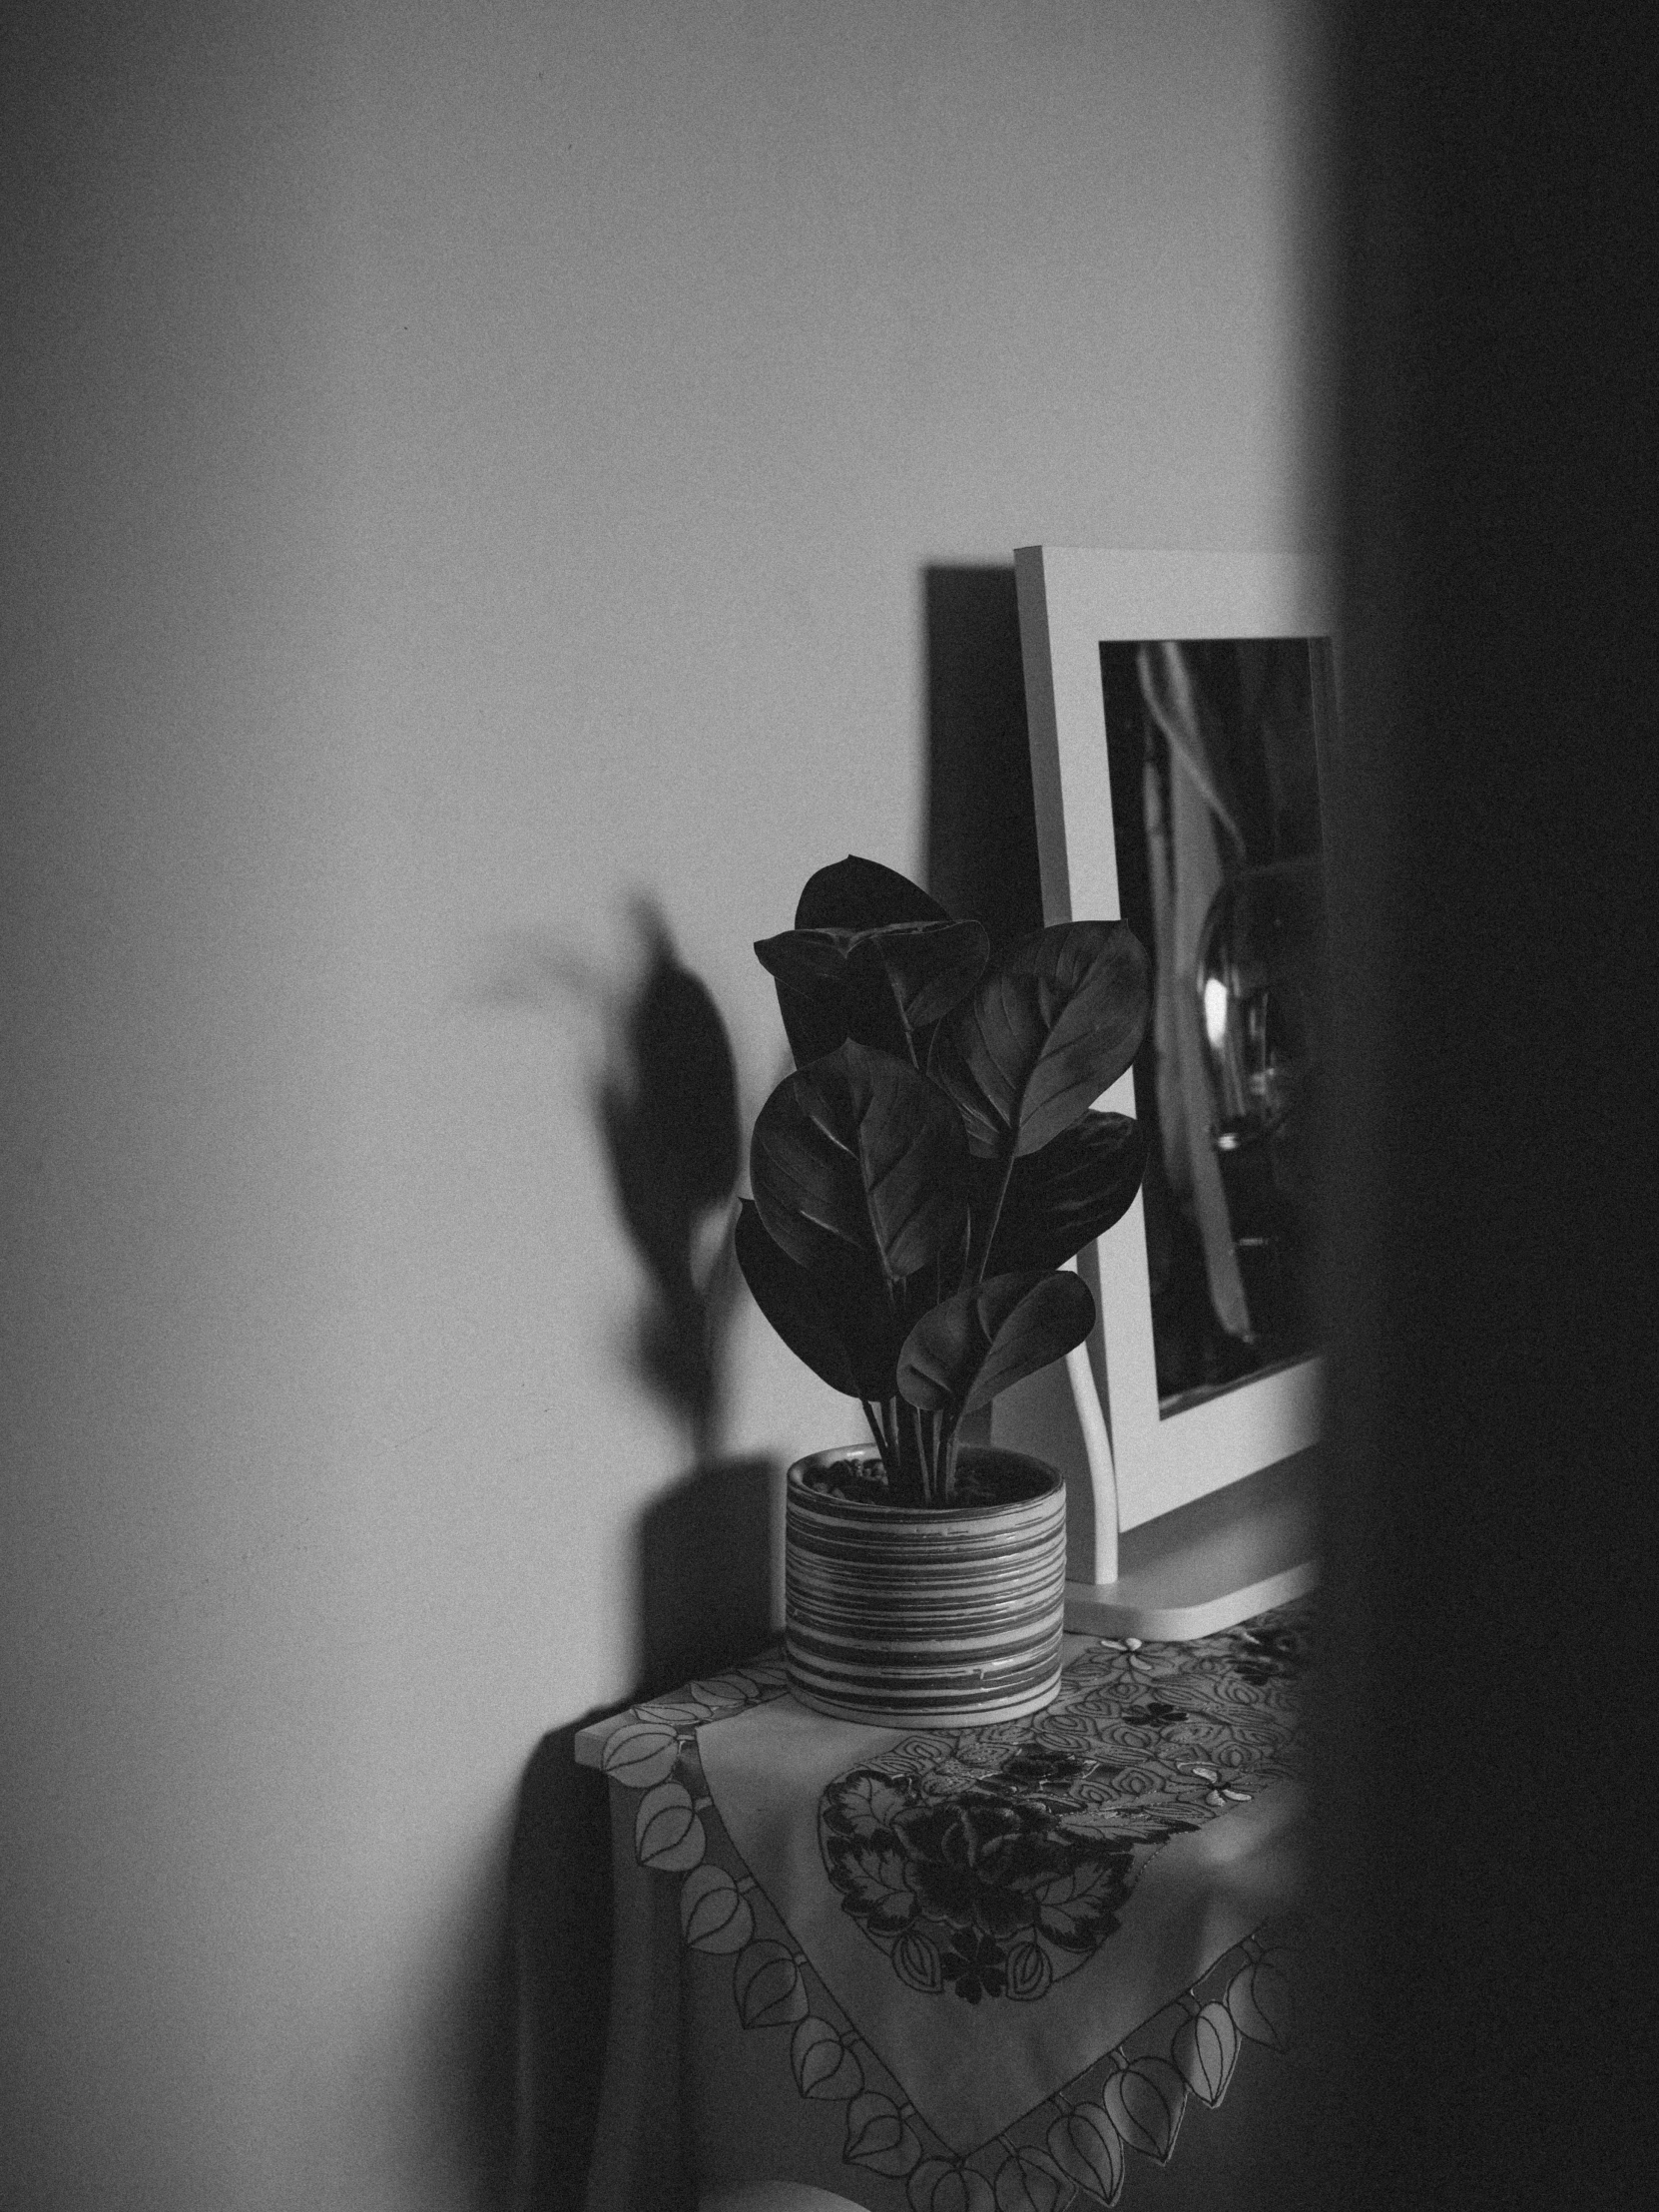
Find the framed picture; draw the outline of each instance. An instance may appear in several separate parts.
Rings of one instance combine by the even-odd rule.
[[[1149,1140],[1142,1194],[1093,1252],[1100,1326],[1070,1368],[1093,1480],[1095,1530],[1083,1565],[1096,1583],[1118,1577],[1118,1537],[1308,1452],[1320,1435],[1322,1366],[1311,1297],[1316,1212],[1311,1186],[1326,1057],[1324,839],[1320,790],[1336,717],[1336,642],[1329,580],[1313,559],[1029,548],[1015,554],[1045,920],[1124,917],[1148,950],[1153,1011],[1136,1064],[1098,1104],[1139,1118]]]

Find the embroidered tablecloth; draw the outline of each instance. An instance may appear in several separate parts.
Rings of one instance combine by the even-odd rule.
[[[579,1750],[608,1773],[625,1856],[676,1893],[687,2005],[700,2004],[700,2079],[721,2116],[686,2114],[678,2134],[702,2180],[781,2176],[814,2181],[883,2212],[1056,2212],[1074,2193],[1115,2204],[1134,2164],[1168,2162],[1190,2103],[1220,2105],[1245,2045],[1287,2045],[1293,1941],[1297,1687],[1308,1645],[1305,1602],[1198,1641],[1176,1644],[1070,1637],[1059,1698],[1031,1720],[960,1731],[872,1729],[812,1714],[788,1695],[780,1652],[587,1730]],[[600,2158],[592,2207],[640,2189]],[[663,2096],[664,2059],[638,2094]]]

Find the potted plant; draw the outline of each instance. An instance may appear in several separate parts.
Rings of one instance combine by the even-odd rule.
[[[1094,1100],[1129,1066],[1144,1031],[1148,999],[1146,954],[1121,921],[1049,926],[995,954],[977,921],[957,920],[903,875],[852,855],[810,878],[790,930],[755,946],[774,979],[796,1066],[758,1114],[750,1153],[754,1198],[741,1203],[736,1253],[756,1302],[783,1339],[829,1385],[862,1402],[871,1443],[814,1454],[789,1469],[786,1526],[786,1654],[793,1689],[819,1710],[901,1725],[1008,1719],[1041,1708],[1058,1687],[1064,1587],[1064,1486],[1058,1472],[1036,1460],[961,1442],[961,1422],[1003,1388],[1080,1345],[1094,1323],[1093,1297],[1066,1263],[1124,1213],[1141,1181],[1145,1141],[1132,1118],[1094,1110]]]

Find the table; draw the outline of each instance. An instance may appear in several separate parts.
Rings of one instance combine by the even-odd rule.
[[[774,2178],[810,2183],[879,2212],[1056,2212],[1068,2202],[1224,2206],[1226,2165],[1250,2134],[1252,2104],[1283,2116],[1294,1968],[1298,1939],[1297,1684],[1308,1660],[1309,1600],[1190,1643],[1070,1635],[1060,1697],[1028,1721],[961,1731],[874,1729],[813,1715],[787,1693],[781,1650],[585,1729],[576,1755],[610,1777],[616,1886],[615,1965],[604,2091],[587,2212],[647,2212],[696,2206],[699,2189]]]

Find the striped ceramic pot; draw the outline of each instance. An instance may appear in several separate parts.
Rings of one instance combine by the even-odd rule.
[[[1066,1558],[1065,1491],[1061,1473],[1037,1459],[991,1447],[962,1447],[958,1461],[968,1495],[991,1499],[938,1508],[895,1506],[875,1497],[833,1494],[830,1471],[850,1460],[874,1474],[879,1458],[872,1445],[818,1452],[790,1467],[786,1511],[786,1659],[791,1689],[802,1702],[827,1715],[889,1726],[967,1726],[1015,1719],[1039,1711],[1053,1699],[1060,1680]]]

